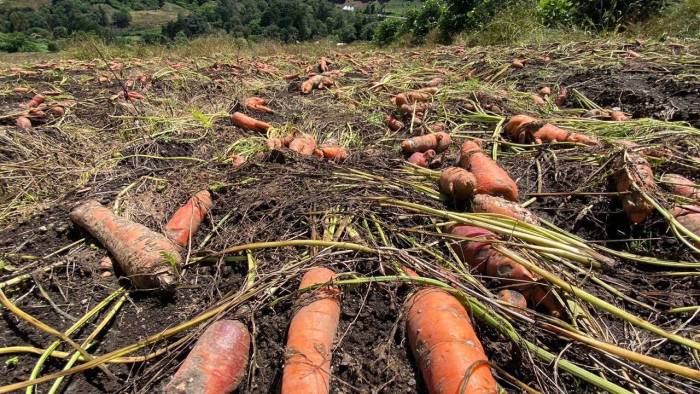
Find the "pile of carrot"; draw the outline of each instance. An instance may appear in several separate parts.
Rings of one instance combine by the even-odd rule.
[[[19,106],[26,109],[15,119],[15,124],[19,130],[27,130],[32,128],[32,121],[40,121],[45,119],[48,113],[57,118],[63,117],[65,113],[64,103],[60,102],[46,102],[46,96],[55,96],[58,92],[47,91],[35,95],[26,103],[19,104],[21,105]],[[19,87],[14,89],[15,93],[22,94],[29,92],[28,88]]]
[[[626,193],[621,196],[622,207],[628,218],[634,224],[638,224],[644,222],[654,209],[653,205],[644,198],[642,192],[649,193],[653,191],[656,187],[652,168],[646,159],[637,153],[628,152],[629,162],[625,162],[624,157],[619,158],[615,163],[616,171],[613,175],[613,180],[616,191],[620,193]]]
[[[288,332],[281,390],[281,394],[306,393],[313,394],[328,393],[330,388],[330,369],[333,343],[340,316],[340,290],[332,286],[326,286],[302,293],[299,302],[300,307],[292,318]],[[308,271],[301,280],[300,289],[303,290],[312,286],[325,284],[331,282],[335,276],[334,272],[325,268],[315,268]]]
[[[512,286],[511,290],[517,290],[534,306],[542,306],[551,316],[563,316],[563,310],[551,291],[545,286],[539,282],[537,277],[526,268],[495,250],[491,248],[491,242],[498,240],[498,236],[490,231],[478,227],[463,225],[458,225],[450,228],[450,234],[471,239],[455,242],[451,246],[460,259],[479,272],[500,280],[506,285]],[[511,294],[511,300],[518,296]],[[517,300],[514,305],[518,305]]]
[[[235,112],[231,115],[230,119],[233,125],[240,127],[246,130],[259,132],[264,133],[268,131],[271,126],[266,122],[255,119],[240,112]]]
[[[533,142],[537,144],[559,142],[566,142],[581,143],[587,145],[595,146],[600,143],[594,138],[580,133],[572,133],[551,124],[526,115],[516,115],[509,120],[503,128],[507,136],[516,142],[523,143]]]

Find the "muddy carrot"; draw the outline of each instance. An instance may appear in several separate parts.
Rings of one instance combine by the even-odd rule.
[[[468,263],[467,264],[481,273],[486,273],[486,261],[488,260],[490,248],[490,241],[498,239],[498,236],[492,232],[482,228],[474,226],[460,225],[452,227],[449,231],[450,234],[471,239],[470,241],[464,240],[452,242],[450,245],[462,262]]]
[[[652,169],[647,160],[637,153],[628,152],[629,163],[625,162],[623,156],[614,164],[617,169],[614,175],[614,180],[616,191],[625,194],[621,196],[622,207],[628,218],[632,223],[637,224],[642,223],[653,212],[654,208],[634,186],[648,193],[655,189],[655,183]]]
[[[289,143],[289,149],[298,153],[302,155],[312,155],[317,147],[315,139],[312,136],[303,134],[296,137]]]
[[[665,187],[671,191],[674,194],[685,197],[692,198],[700,198],[700,188],[691,180],[680,175],[668,173],[661,176],[661,181]]]
[[[27,103],[27,107],[29,108],[33,108],[38,106],[44,103],[45,99],[42,95],[38,94],[37,94]]]
[[[393,131],[397,131],[404,127],[404,124],[400,121],[394,117],[390,115],[386,115],[384,120],[385,124],[389,127],[389,129]]]
[[[16,119],[16,125],[19,129],[23,130],[27,130],[32,128],[32,126],[31,122],[29,118],[24,116],[21,116]]]
[[[292,135],[288,135],[288,136],[277,138],[272,138],[267,140],[267,145],[270,149],[274,149],[279,150],[283,148],[289,147],[289,144],[294,140],[294,136]]]
[[[504,130],[511,139],[520,143],[533,142],[537,144],[541,144],[547,142],[571,142],[580,143],[593,146],[600,143],[593,137],[578,133],[572,133],[551,124],[547,123],[526,115],[516,115],[509,120],[504,127]]]
[[[229,320],[220,320],[210,325],[200,337],[197,342],[173,377],[172,381],[166,386],[163,392],[167,393],[188,394],[194,393],[201,394],[226,394],[234,392],[245,376],[245,372],[248,364],[251,338],[246,326],[239,321]]]
[[[436,154],[436,152],[432,149],[425,152],[415,152],[406,160],[415,165],[426,168],[430,165],[431,161]]]
[[[488,361],[481,344],[472,326],[467,312],[457,299],[443,290],[435,288],[424,288],[413,294],[407,302],[407,333],[410,347],[419,366],[428,390],[432,394],[474,393],[483,394],[497,394],[497,384],[491,373]]]
[[[309,94],[312,90],[317,89],[323,89],[334,85],[334,81],[330,78],[322,75],[316,75],[311,77],[305,81],[301,85],[301,92],[304,94]]]
[[[236,126],[240,127],[247,130],[261,132],[266,132],[271,127],[268,123],[255,119],[244,114],[239,112],[235,112],[230,118],[232,123]]]
[[[347,150],[340,146],[334,145],[328,146],[323,146],[319,147],[322,152],[322,156],[327,159],[335,162],[340,163],[344,161],[348,158],[349,154]]]
[[[504,199],[500,197],[482,194],[478,194],[474,196],[472,203],[472,211],[478,213],[490,213],[503,215],[531,224],[537,224],[539,221],[535,215],[527,209],[522,207],[518,204]]]
[[[457,202],[465,201],[471,198],[474,194],[477,185],[475,177],[469,171],[456,167],[449,167],[442,171],[439,181],[439,185],[440,191],[454,201]]]
[[[297,311],[292,319],[289,329],[286,350],[285,363],[283,371],[281,394],[315,394],[328,393],[330,386],[330,370],[333,342],[340,316],[340,291],[334,287],[323,287],[302,294],[300,302],[301,308]],[[335,276],[334,272],[325,268],[315,268],[305,273],[300,285],[301,289],[331,281]]]
[[[259,97],[251,97],[246,99],[244,104],[246,108],[251,111],[256,111],[258,112],[271,114],[275,112],[267,106],[267,101]]]
[[[126,276],[130,279],[135,287],[140,289],[159,288],[165,290],[172,290],[177,279],[175,267],[183,261],[177,246],[163,235],[153,231],[142,225],[117,216],[113,212],[96,201],[88,201],[71,210],[70,217],[72,221],[89,232],[94,237],[107,249]]]
[[[204,190],[197,193],[192,197],[181,207],[176,211],[165,226],[165,234],[173,243],[185,248],[188,244],[192,235],[196,232],[204,218],[211,209],[213,204],[210,193]]]
[[[404,153],[425,152],[429,150],[433,150],[439,153],[447,150],[452,142],[450,135],[443,132],[439,132],[437,133],[427,134],[422,136],[412,137],[401,142],[401,148]]]
[[[494,196],[500,196],[512,201],[517,201],[518,197],[518,189],[517,185],[505,171],[493,160],[484,153],[481,148],[480,141],[467,141],[461,147],[458,159],[459,166],[472,172],[477,182],[477,188],[475,192],[478,194],[488,194]]]
[[[511,306],[513,306],[519,309],[527,309],[527,301],[525,297],[520,292],[513,290],[508,289],[504,289],[499,291],[497,295],[499,300]]]

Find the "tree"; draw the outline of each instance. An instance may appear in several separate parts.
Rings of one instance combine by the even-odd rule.
[[[114,14],[112,24],[117,27],[120,28],[125,28],[129,26],[131,22],[132,18],[129,12],[124,10],[120,10]]]

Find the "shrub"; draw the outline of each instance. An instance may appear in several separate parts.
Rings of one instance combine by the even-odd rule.
[[[423,41],[429,32],[436,28],[440,19],[445,11],[444,3],[440,0],[428,0],[420,7],[411,9],[407,13],[404,25],[404,30],[410,33],[413,37],[413,42],[418,43]]]
[[[398,35],[401,31],[403,27],[403,21],[398,19],[388,18],[383,21],[379,24],[374,32],[372,40],[375,44],[382,46],[388,45],[396,39]]]
[[[121,10],[117,12],[113,15],[113,17],[112,24],[117,27],[120,28],[125,28],[129,26],[132,20],[131,16],[129,12],[125,10]]]

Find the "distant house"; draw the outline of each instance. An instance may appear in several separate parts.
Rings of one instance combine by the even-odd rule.
[[[341,9],[345,11],[353,12],[355,11],[355,7],[350,5],[346,5]]]

